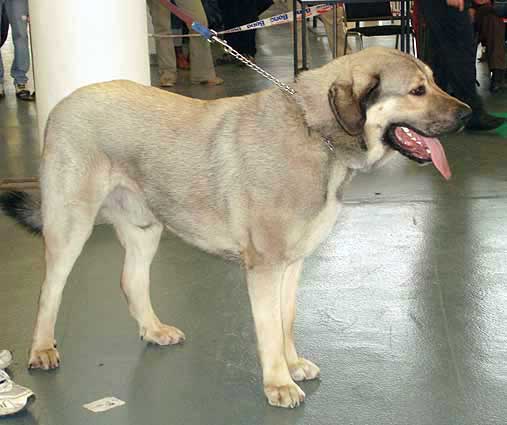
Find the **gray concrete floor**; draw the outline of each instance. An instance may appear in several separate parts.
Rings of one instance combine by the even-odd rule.
[[[444,139],[454,176],[447,184],[432,167],[420,167],[400,157],[374,174],[358,176],[346,191],[346,206],[329,240],[307,261],[298,300],[297,338],[300,352],[321,366],[322,380],[301,384],[308,398],[301,408],[290,411],[269,407],[264,399],[255,349],[255,337],[244,279],[239,266],[201,252],[166,233],[152,267],[152,297],[161,319],[186,331],[187,341],[182,347],[159,348],[139,342],[135,322],[130,318],[120,292],[119,281],[123,252],[110,227],[98,226],[73,270],[65,292],[57,328],[57,337],[63,357],[62,368],[53,372],[29,372],[25,367],[44,264],[41,240],[26,234],[5,217],[0,216],[0,324],[0,347],[13,350],[16,360],[10,370],[15,380],[34,389],[38,400],[25,412],[1,422],[5,424],[74,425],[82,424],[127,425],[236,425],[243,424],[294,425],[502,425],[507,421],[507,289],[506,285],[507,217],[507,141],[493,134],[477,135],[463,133]],[[16,101],[11,94],[0,105],[0,177],[18,177],[36,174],[38,150],[34,106]],[[244,94],[270,86],[250,70],[231,66],[217,68],[227,84],[216,88],[190,87],[183,74],[177,92],[204,98]],[[291,63],[287,29],[276,28],[259,32],[259,64],[290,81]],[[84,403],[112,395],[126,401],[126,405],[103,414],[93,414],[81,407]],[[325,38],[312,37],[314,64],[329,60]],[[484,92],[489,107],[496,111],[506,110],[506,96],[490,97]]]

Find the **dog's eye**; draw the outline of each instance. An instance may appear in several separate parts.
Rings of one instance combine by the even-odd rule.
[[[426,92],[425,86],[422,85],[410,91],[410,94],[416,96],[423,96]]]

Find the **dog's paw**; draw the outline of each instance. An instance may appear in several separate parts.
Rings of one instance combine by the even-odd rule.
[[[300,381],[316,379],[320,376],[320,368],[312,362],[303,358],[299,358],[297,362],[293,365],[289,366],[289,369],[293,380],[297,382]]]
[[[146,328],[141,331],[141,339],[151,343],[163,346],[169,345],[173,345],[185,342],[185,336],[183,332],[176,328],[168,325],[160,324],[159,326],[152,328]]]
[[[278,407],[290,408],[294,408],[299,406],[303,402],[305,398],[305,393],[294,383],[283,385],[264,385],[264,391],[270,405]]]
[[[55,346],[47,349],[36,349],[32,348],[30,355],[29,363],[28,367],[31,369],[41,369],[46,370],[55,369],[59,367],[60,363],[60,356]]]

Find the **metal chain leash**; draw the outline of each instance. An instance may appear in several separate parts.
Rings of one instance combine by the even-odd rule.
[[[227,44],[227,42],[219,38],[216,32],[212,30],[213,36],[208,40],[211,42],[215,42],[221,45],[225,52],[231,55],[243,63],[247,66],[255,71],[274,84],[283,91],[291,95],[295,95],[296,93],[295,89],[284,83],[254,63],[238,52],[233,48]]]
[[[192,18],[188,13],[178,7],[169,0],[159,0],[163,6],[167,8],[172,13],[178,17],[191,29],[199,34],[211,43],[215,42],[221,45],[227,53],[231,55],[270,81],[286,93],[294,96],[297,92],[292,88],[275,77],[252,62],[228,45],[226,41],[220,39],[217,32],[208,28]]]
[[[225,52],[231,55],[273,83],[284,92],[292,96],[296,94],[296,90],[281,81],[242,55],[233,48],[227,44],[225,40],[220,39],[215,31],[209,30],[211,32],[211,36],[207,40],[211,43],[215,42],[221,45]],[[331,153],[335,154],[335,148],[331,138],[322,136],[323,141]]]

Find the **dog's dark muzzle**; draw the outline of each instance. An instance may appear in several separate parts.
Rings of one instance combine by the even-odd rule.
[[[470,120],[472,116],[472,111],[471,107],[465,104],[463,104],[465,105],[457,110],[456,115],[456,119],[460,121],[464,125],[466,125]]]

